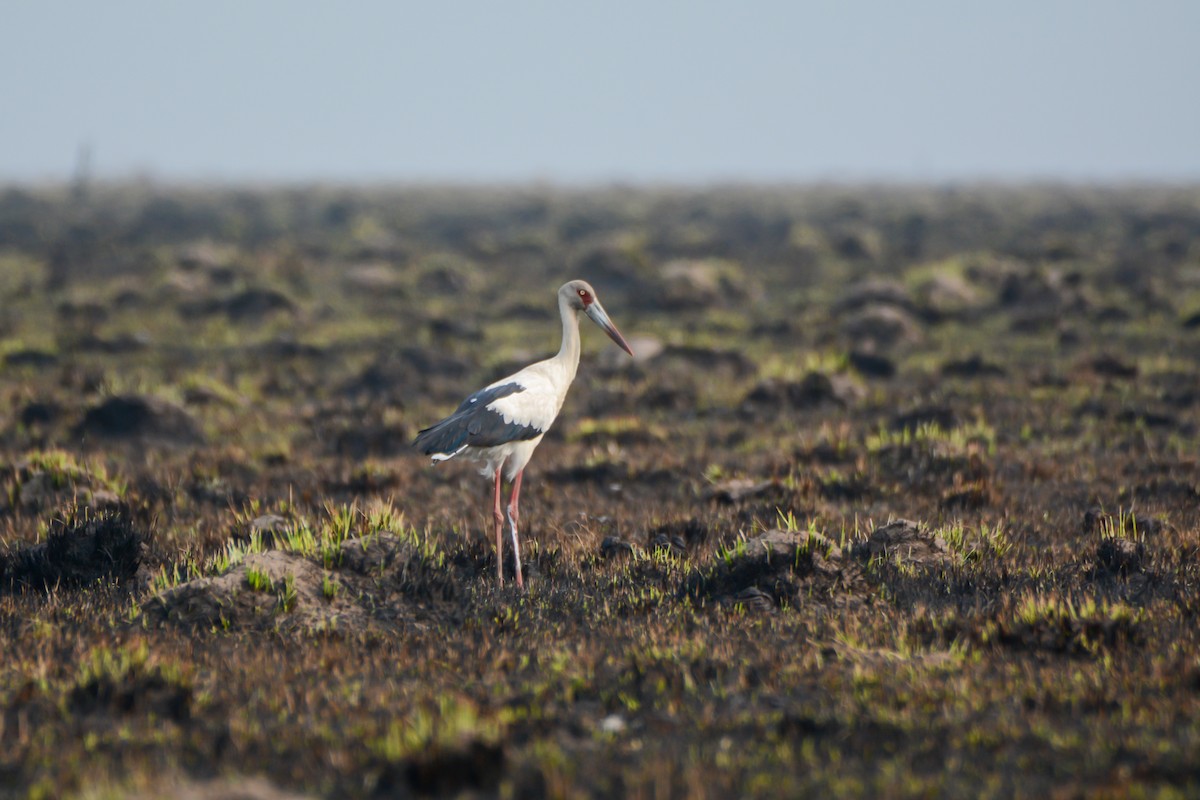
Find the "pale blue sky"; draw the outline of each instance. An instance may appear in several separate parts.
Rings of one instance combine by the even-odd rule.
[[[1083,0],[772,2],[514,2],[170,2],[7,0],[0,9],[0,182],[68,177],[82,144],[91,147],[93,172],[100,177],[146,175],[165,180],[658,182],[861,180],[1200,180],[1200,3],[1196,0]]]

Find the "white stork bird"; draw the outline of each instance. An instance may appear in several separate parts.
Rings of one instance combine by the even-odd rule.
[[[419,432],[413,444],[436,463],[461,455],[480,463],[482,475],[494,478],[494,526],[497,550],[498,581],[503,585],[503,519],[501,497],[501,475],[505,472],[512,488],[507,514],[513,540],[516,581],[523,588],[518,536],[518,505],[523,471],[534,451],[557,416],[577,371],[581,351],[578,312],[583,311],[618,345],[632,356],[633,352],[597,299],[594,289],[581,279],[565,283],[558,291],[558,304],[562,322],[562,342],[558,355],[531,365],[493,383],[466,398],[452,415]]]

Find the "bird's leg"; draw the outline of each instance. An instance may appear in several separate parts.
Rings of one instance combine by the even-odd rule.
[[[497,467],[495,474],[494,501],[494,528],[496,540],[496,551],[498,582],[503,585],[504,572],[503,567],[503,520],[501,490],[501,477],[502,465]]]
[[[519,516],[518,505],[523,469],[516,474],[511,494],[510,502],[508,508],[508,518],[510,525],[514,549],[514,555],[516,574],[516,580],[519,588],[524,589],[519,551],[518,530],[518,520]]]

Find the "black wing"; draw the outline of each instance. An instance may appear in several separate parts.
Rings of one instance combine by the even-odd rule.
[[[534,426],[506,422],[501,414],[486,407],[497,399],[525,391],[525,387],[515,382],[487,388],[475,393],[464,400],[452,415],[419,432],[413,443],[414,447],[426,455],[441,454],[452,455],[465,446],[490,447],[514,441],[530,440],[545,432]]]

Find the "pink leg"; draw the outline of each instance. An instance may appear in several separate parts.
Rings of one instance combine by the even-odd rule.
[[[519,496],[523,474],[523,470],[520,470],[515,477],[508,510],[508,515],[513,541],[517,583],[519,588],[524,589],[519,551],[518,530],[518,524],[519,512],[518,508]]]
[[[501,479],[502,467],[497,467],[495,474],[494,505],[494,528],[496,540],[496,554],[498,581],[501,586],[503,585],[503,519],[501,493]]]

